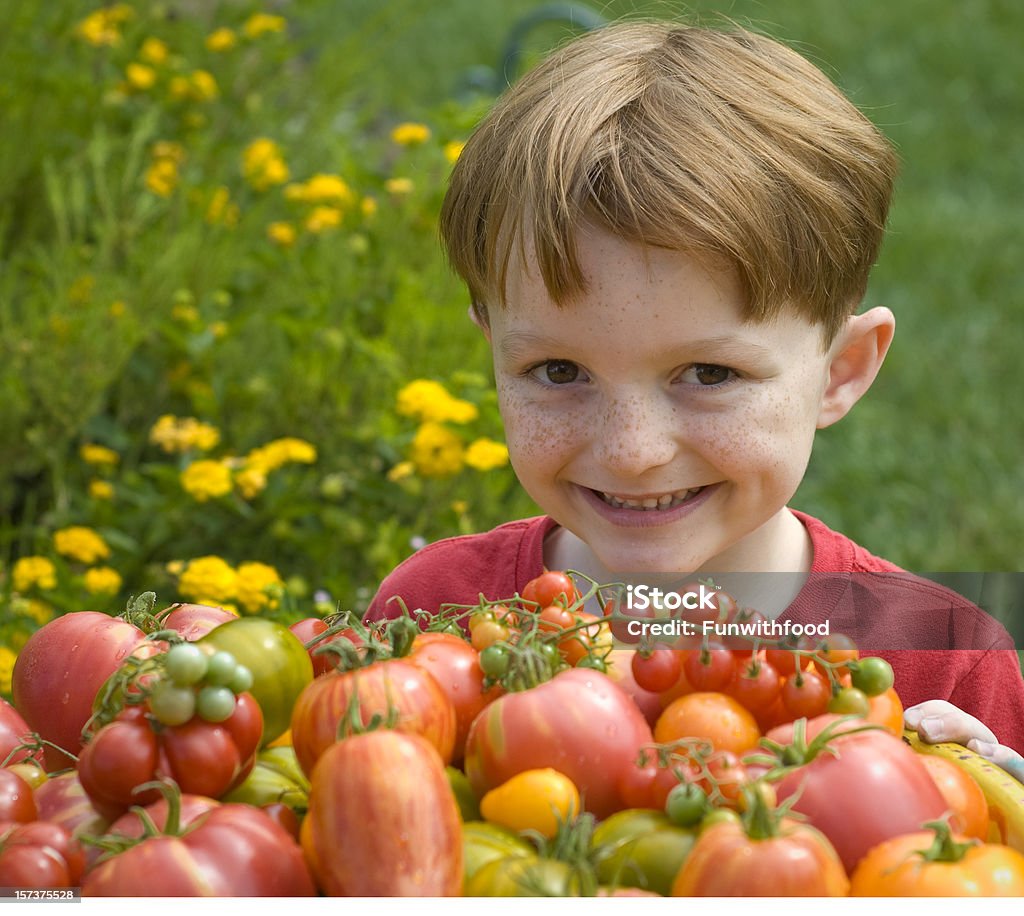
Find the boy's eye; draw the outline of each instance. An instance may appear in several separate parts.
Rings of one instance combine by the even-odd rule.
[[[731,379],[734,375],[733,370],[727,367],[713,364],[695,364],[683,373],[685,381],[694,381],[701,386],[712,386],[721,385]]]
[[[580,379],[581,375],[580,367],[576,363],[566,360],[549,360],[533,369],[533,374],[540,380],[549,384],[558,385],[570,384]]]

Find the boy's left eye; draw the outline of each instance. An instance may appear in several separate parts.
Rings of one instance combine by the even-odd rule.
[[[722,385],[736,376],[734,370],[724,366],[712,364],[694,364],[686,369],[681,376],[684,381],[707,387]]]

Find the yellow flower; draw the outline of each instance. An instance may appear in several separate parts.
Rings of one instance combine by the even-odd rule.
[[[95,11],[79,22],[75,30],[76,34],[86,42],[96,47],[113,46],[119,43],[121,39],[119,26],[134,15],[134,10],[127,4],[116,4]]]
[[[116,318],[122,317],[126,313],[127,307],[126,303],[122,300],[116,300],[109,306],[109,317]]]
[[[41,626],[53,619],[54,615],[54,610],[52,606],[46,602],[35,598],[30,598],[23,605],[19,607],[19,613],[23,616],[27,617],[36,623]]]
[[[220,339],[226,336],[229,330],[228,322],[221,320],[209,323],[208,330],[214,339]]]
[[[386,190],[393,195],[400,196],[408,194],[412,192],[414,188],[412,180],[405,177],[397,177],[386,180],[385,184]]]
[[[402,415],[423,421],[467,423],[477,418],[479,410],[471,402],[453,397],[444,386],[434,380],[420,379],[407,384],[399,392],[397,398],[397,411]]]
[[[221,461],[202,459],[192,463],[181,472],[179,480],[184,490],[199,502],[205,502],[210,499],[226,495],[232,491],[232,482],[230,469]]]
[[[184,162],[186,155],[184,147],[181,144],[174,141],[161,140],[155,142],[150,151],[151,156],[153,160],[169,160],[180,166]]]
[[[167,45],[160,39],[153,37],[149,37],[144,40],[141,46],[139,53],[140,58],[154,65],[160,65],[166,62],[169,55],[169,51]]]
[[[239,206],[230,200],[230,189],[226,186],[219,186],[212,196],[205,215],[206,222],[213,225],[233,226],[237,224],[239,216]]]
[[[219,90],[215,78],[206,70],[194,70],[189,77],[189,94],[192,99],[200,102],[213,100],[218,96]]]
[[[464,515],[468,510],[468,502],[464,500],[456,500],[451,503],[451,508],[454,513],[458,515]]]
[[[285,183],[289,177],[289,170],[282,156],[280,148],[275,142],[267,138],[258,138],[250,143],[242,153],[242,174],[254,189],[262,191],[274,185]]]
[[[305,229],[315,235],[339,226],[343,215],[337,208],[325,206],[316,206],[305,220]]]
[[[104,446],[92,443],[83,443],[79,449],[79,456],[85,463],[95,466],[105,466],[109,467],[116,466],[119,461],[119,456],[117,452]]]
[[[185,598],[215,605],[221,602],[233,599],[237,593],[237,574],[226,561],[217,556],[209,555],[189,561],[182,572],[178,584],[178,591]]]
[[[178,165],[171,159],[158,159],[152,163],[147,170],[144,178],[146,186],[152,193],[162,197],[170,197],[174,191],[179,180]]]
[[[14,667],[17,657],[14,651],[7,647],[0,645],[0,693],[10,695],[12,688],[12,678]]]
[[[125,72],[125,76],[129,89],[136,91],[144,91],[152,88],[156,81],[156,72],[152,67],[136,62],[132,62],[127,65]]]
[[[98,500],[111,500],[114,496],[114,487],[107,481],[99,479],[94,479],[89,482],[88,489],[89,496],[93,499]]]
[[[256,613],[265,609],[275,609],[278,605],[283,583],[277,571],[271,566],[257,562],[248,562],[240,565],[237,570],[237,599],[247,613]]]
[[[378,208],[378,204],[375,198],[371,197],[364,197],[360,203],[360,210],[363,216],[369,219],[376,215]]]
[[[355,197],[348,184],[337,175],[329,174],[317,174],[305,182],[294,183],[287,186],[284,191],[286,199],[307,203],[319,203],[334,204],[341,207],[349,206]]]
[[[109,547],[101,536],[92,529],[82,526],[71,526],[55,532],[53,536],[55,548],[58,553],[71,559],[87,564],[92,564],[98,560],[108,558],[111,552]]]
[[[447,161],[452,164],[456,162],[461,154],[465,145],[464,141],[453,140],[445,144],[443,148],[443,153]]]
[[[263,446],[252,450],[246,457],[244,462],[245,467],[259,470],[266,474],[288,463],[296,463],[313,464],[317,458],[317,452],[315,446],[308,442],[297,438],[287,437],[272,441]]]
[[[172,415],[164,415],[158,419],[150,431],[149,440],[168,453],[180,453],[193,450],[205,452],[214,448],[220,442],[220,433],[216,428],[191,417],[179,418]]]
[[[413,439],[410,457],[420,475],[428,477],[437,477],[450,476],[462,469],[464,448],[462,441],[453,431],[435,422],[426,422],[419,427]]]
[[[176,303],[171,310],[171,316],[173,320],[186,325],[197,323],[200,317],[199,311],[194,305],[187,303]]]
[[[397,482],[411,476],[415,473],[415,465],[410,461],[401,461],[390,469],[387,474],[387,479],[393,482]]]
[[[251,500],[265,489],[267,481],[266,473],[257,467],[244,467],[235,474],[235,483],[242,497],[247,500]]]
[[[235,47],[237,40],[237,34],[230,28],[223,27],[217,29],[208,36],[205,41],[205,45],[207,49],[213,52],[225,52]]]
[[[18,592],[25,592],[37,587],[43,590],[51,590],[57,587],[56,570],[55,565],[49,558],[41,556],[26,556],[19,559],[13,564],[12,575],[14,590]]]
[[[391,137],[395,143],[406,146],[422,144],[430,138],[431,134],[429,127],[420,123],[406,122],[398,125],[392,130]]]
[[[246,20],[242,27],[242,31],[247,38],[254,39],[268,33],[278,33],[284,31],[286,24],[285,17],[263,13],[255,13]]]
[[[294,226],[290,223],[282,221],[271,222],[267,227],[267,236],[270,241],[282,247],[290,247],[295,241],[297,234]]]
[[[503,444],[488,438],[479,438],[469,444],[466,450],[465,463],[469,466],[480,471],[486,471],[501,467],[508,463],[508,448]]]
[[[110,567],[95,567],[86,571],[84,575],[84,584],[87,591],[94,595],[112,595],[117,593],[122,584],[122,578],[118,572]]]

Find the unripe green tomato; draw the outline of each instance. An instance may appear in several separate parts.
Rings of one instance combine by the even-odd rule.
[[[234,713],[236,701],[235,695],[227,686],[211,686],[207,685],[200,689],[196,702],[196,709],[200,717],[207,722],[216,723],[226,721]]]
[[[226,651],[218,651],[209,657],[205,683],[212,686],[227,686],[235,676],[238,664],[232,654]]]
[[[173,646],[168,650],[165,660],[166,671],[173,681],[182,686],[191,686],[201,681],[207,673],[208,663],[208,657],[199,647],[191,643],[184,643]]]
[[[158,722],[170,726],[182,725],[192,719],[196,711],[196,691],[191,687],[178,685],[172,681],[161,680],[154,688],[149,698],[148,703],[151,712]]]

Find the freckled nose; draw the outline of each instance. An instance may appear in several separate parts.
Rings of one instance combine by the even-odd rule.
[[[596,445],[600,460],[608,469],[621,476],[637,476],[653,468],[669,463],[678,452],[677,427],[678,419],[674,410],[667,406],[648,403],[636,398],[608,406],[602,414],[600,434],[597,438]]]

